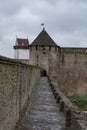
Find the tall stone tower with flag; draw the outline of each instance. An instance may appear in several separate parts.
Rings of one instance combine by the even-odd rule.
[[[37,66],[41,68],[41,75],[45,76],[46,75],[53,75],[53,76],[57,75],[57,67],[58,61],[57,63],[58,59],[58,53],[59,47],[53,40],[46,31],[44,27],[44,24],[40,24],[43,26],[43,29],[40,33],[32,43],[30,46],[30,64]]]

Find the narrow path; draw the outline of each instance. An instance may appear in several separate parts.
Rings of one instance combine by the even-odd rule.
[[[56,104],[56,100],[55,100],[50,88],[48,81],[49,80],[45,77],[41,77],[40,81],[39,82],[35,88],[32,96],[30,108],[28,113],[23,123],[23,125],[22,125],[20,130],[65,130],[64,125],[65,119],[63,113],[60,113],[59,111],[58,104]]]

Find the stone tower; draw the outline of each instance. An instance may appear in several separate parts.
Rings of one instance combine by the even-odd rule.
[[[18,61],[25,62],[23,63],[28,63],[29,65],[29,43],[28,39],[18,38],[16,38],[16,42],[14,48],[14,52],[15,50],[14,55],[14,59],[16,59]]]
[[[41,75],[45,76],[46,75],[57,75],[57,70],[58,58],[58,54],[59,46],[57,46],[57,45],[49,35],[44,28],[43,29],[40,33],[32,43],[30,46],[30,64],[37,66],[39,66],[41,69]]]

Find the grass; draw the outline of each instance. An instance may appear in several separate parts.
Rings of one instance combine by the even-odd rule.
[[[82,94],[84,95],[79,95],[73,96],[70,98],[71,102],[75,105],[82,111],[87,111],[87,94]]]

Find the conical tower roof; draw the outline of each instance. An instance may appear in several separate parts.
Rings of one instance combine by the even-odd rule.
[[[57,45],[49,35],[44,28],[40,33],[32,43],[31,46],[43,46],[41,45],[48,46],[57,46]]]

